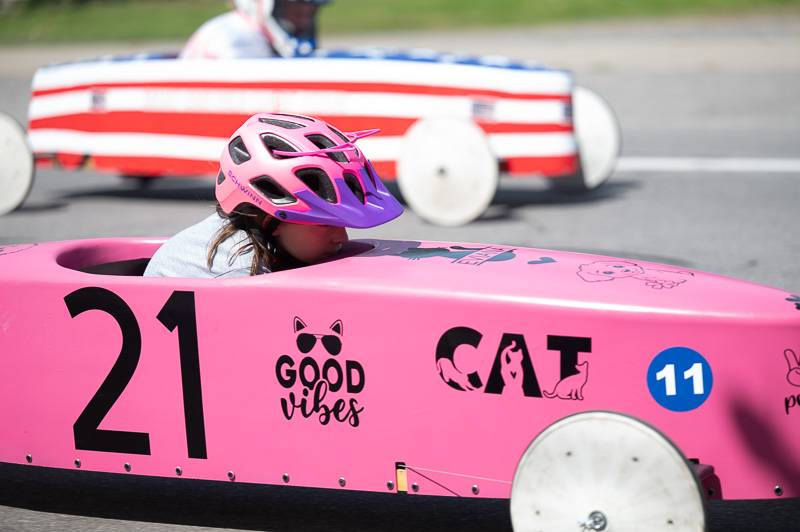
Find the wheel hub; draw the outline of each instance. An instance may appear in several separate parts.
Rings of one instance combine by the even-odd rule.
[[[608,524],[606,516],[600,511],[592,511],[585,522],[581,523],[581,529],[583,532],[592,531],[598,532],[606,529]]]

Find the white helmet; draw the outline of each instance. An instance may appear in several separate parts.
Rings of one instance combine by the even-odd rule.
[[[310,55],[316,48],[316,25],[313,18],[302,28],[297,28],[295,24],[285,16],[286,12],[292,5],[303,4],[318,6],[326,4],[331,0],[235,0],[236,9],[258,25],[268,38],[273,49],[282,57],[300,57]]]

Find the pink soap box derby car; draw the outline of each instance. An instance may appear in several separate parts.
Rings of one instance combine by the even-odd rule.
[[[379,127],[384,134],[362,142],[383,179],[395,179],[411,209],[430,222],[443,225],[462,225],[480,216],[493,199],[500,174],[515,177],[540,176],[565,189],[588,190],[598,187],[610,176],[620,149],[620,131],[613,113],[604,100],[590,90],[575,86],[570,72],[498,57],[467,57],[422,50],[403,51],[369,50],[323,51],[314,57],[235,60],[181,60],[172,55],[141,55],[114,57],[42,67],[34,74],[27,135],[7,116],[0,120],[0,145],[15,152],[0,171],[0,215],[20,205],[30,189],[34,165],[17,155],[29,145],[37,166],[54,164],[67,169],[94,168],[146,181],[163,176],[216,175],[216,162],[229,133],[255,112],[278,112],[317,116],[347,131]]]
[[[678,267],[599,256],[494,245],[384,240],[354,240],[333,260],[307,267],[241,279],[142,278],[142,270],[162,239],[120,238],[0,246],[0,462],[110,473],[417,495],[508,498],[514,531],[589,530],[639,531],[706,530],[709,499],[750,500],[781,504],[800,501],[800,295]]]

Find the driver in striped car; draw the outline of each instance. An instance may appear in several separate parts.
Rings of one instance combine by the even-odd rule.
[[[331,0],[235,0],[236,9],[207,21],[193,34],[181,52],[179,57],[187,59],[226,59],[272,57],[300,57],[310,55],[316,48],[316,15],[320,6],[326,4]]]

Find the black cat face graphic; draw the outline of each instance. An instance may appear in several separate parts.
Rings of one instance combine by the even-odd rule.
[[[337,355],[341,352],[342,346],[341,337],[343,333],[343,326],[341,320],[337,320],[330,326],[330,330],[335,334],[322,334],[306,332],[307,326],[299,317],[294,317],[294,331],[297,335],[296,342],[299,351],[304,354],[309,353],[314,347],[319,339],[326,352],[333,356]]]

